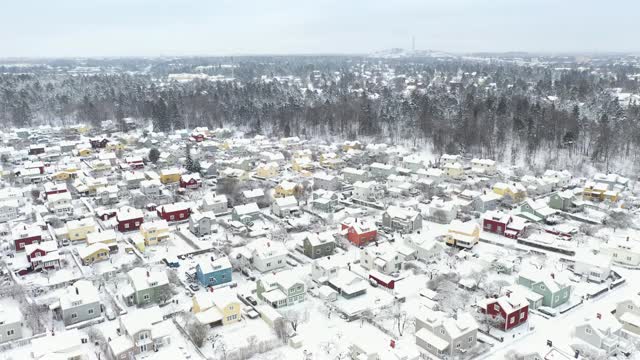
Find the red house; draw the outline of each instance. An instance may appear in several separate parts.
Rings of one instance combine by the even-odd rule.
[[[528,319],[528,315],[529,309],[528,302],[524,297],[508,292],[503,297],[485,299],[479,302],[479,306],[482,312],[490,315],[495,318],[499,317],[501,320],[496,327],[506,331],[525,323]]]
[[[42,232],[41,228],[35,225],[19,224],[12,229],[12,233],[14,237],[14,241],[15,251],[18,252],[24,251],[26,246],[32,244],[42,241]]]
[[[125,158],[125,160],[130,169],[136,170],[139,169],[143,169],[144,167],[144,162],[142,158],[137,156],[133,157],[129,157]]]
[[[163,205],[157,207],[156,211],[159,217],[169,222],[186,220],[191,216],[191,211],[190,204],[185,202],[178,202],[178,203]]]
[[[60,267],[60,255],[58,251],[57,241],[43,241],[45,242],[36,243],[24,246],[28,262],[30,263],[31,270],[37,271],[47,269],[47,270]]]
[[[357,246],[361,246],[366,244],[371,241],[375,240],[377,233],[377,229],[374,223],[366,220],[361,219],[347,218],[342,222],[341,226],[342,234],[347,237],[350,242]]]
[[[136,209],[128,206],[124,206],[117,211],[116,215],[117,227],[118,231],[125,232],[134,230],[138,230],[144,219],[144,215],[142,210]]]
[[[44,186],[45,198],[51,195],[60,193],[64,193],[68,191],[67,187],[65,183],[56,183],[48,182],[44,184]]]
[[[395,279],[389,276],[373,270],[369,272],[369,281],[372,281],[382,286],[393,290],[395,287]]]
[[[514,217],[500,211],[487,211],[483,216],[483,230],[513,239],[517,239],[524,230],[526,226],[526,220],[518,217]]]
[[[202,185],[201,176],[197,173],[193,173],[191,174],[187,174],[181,175],[180,180],[180,187],[185,188],[193,189],[198,188]]]
[[[204,141],[205,137],[203,134],[196,134],[191,136],[190,140],[194,142],[200,142]]]
[[[117,212],[116,210],[112,209],[98,209],[100,210],[96,210],[96,215],[100,220],[105,221],[106,221],[116,216]]]

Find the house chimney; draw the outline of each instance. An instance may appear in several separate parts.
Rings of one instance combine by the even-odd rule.
[[[554,279],[555,279],[555,274],[553,273],[551,273],[551,278]]]
[[[211,256],[210,258],[213,263],[214,260],[214,256]]]
[[[596,316],[597,319],[601,320],[602,318],[602,314],[601,313],[597,313]]]
[[[511,293],[511,291],[507,291],[506,294],[507,297],[510,297]]]
[[[79,290],[76,286],[75,289],[76,295],[79,295]]]
[[[150,278],[150,272],[147,270],[146,274],[148,278],[149,276]]]

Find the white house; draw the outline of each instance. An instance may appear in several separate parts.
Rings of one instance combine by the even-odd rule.
[[[273,242],[265,238],[261,239],[255,240],[247,245],[246,246],[251,255],[251,260],[254,268],[261,272],[269,272],[286,266],[286,262],[287,250],[282,242]]]

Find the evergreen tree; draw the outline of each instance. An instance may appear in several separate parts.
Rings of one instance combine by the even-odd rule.
[[[191,155],[191,146],[188,142],[185,149],[185,167],[189,172],[193,172],[194,162]]]
[[[149,160],[150,161],[155,164],[159,159],[160,157],[160,152],[158,149],[154,148],[152,148],[149,152],[148,156]]]

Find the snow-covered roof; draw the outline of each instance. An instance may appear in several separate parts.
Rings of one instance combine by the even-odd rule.
[[[166,272],[161,270],[159,271],[151,270],[147,270],[143,268],[139,267],[133,269],[128,272],[128,276],[135,291],[139,291],[163,285],[168,284],[168,278]]]
[[[60,306],[62,310],[70,309],[75,307],[95,303],[100,301],[99,293],[95,286],[90,281],[84,280],[79,280],[65,289],[64,294],[60,296]]]

